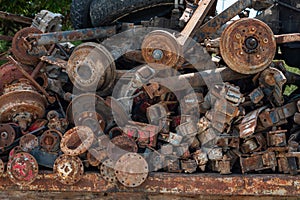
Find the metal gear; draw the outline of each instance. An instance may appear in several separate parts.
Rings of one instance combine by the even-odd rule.
[[[233,70],[242,74],[254,74],[259,72],[263,70],[271,64],[275,56],[276,52],[276,43],[274,35],[271,29],[263,22],[259,20],[250,18],[243,18],[229,25],[223,32],[221,36],[220,46],[220,50],[222,57],[229,68]]]

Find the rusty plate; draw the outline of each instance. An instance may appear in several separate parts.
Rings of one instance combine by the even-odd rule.
[[[115,183],[117,182],[117,178],[115,174],[114,168],[115,166],[115,162],[111,159],[106,159],[100,166],[100,173],[104,180],[105,180],[111,183]]]
[[[75,156],[70,156],[63,154],[56,159],[53,167],[54,173],[57,175],[58,181],[66,185],[72,185],[78,182],[82,177],[84,173],[84,169],[83,164],[79,157]]]
[[[39,57],[46,55],[47,51],[45,47],[43,46],[33,47],[29,45],[30,44],[25,41],[25,38],[30,34],[38,34],[42,33],[39,29],[32,27],[27,27],[17,32],[14,37],[12,43],[12,52],[17,60],[22,63],[25,64],[32,65],[36,65],[39,61]]]
[[[146,160],[140,155],[136,153],[128,153],[124,155],[116,162],[115,169],[115,173],[118,180],[121,184],[127,187],[137,187],[141,185],[146,179],[148,175],[148,164]]]
[[[100,90],[101,94],[105,94],[110,91],[115,79],[116,75],[116,69],[113,57],[110,53],[105,47],[101,45],[96,43],[88,42],[89,43],[84,43],[76,47],[69,59],[67,67],[67,72],[70,79],[75,87],[83,91],[93,91]]]
[[[91,146],[94,140],[94,134],[92,130],[89,127],[85,126],[77,126],[69,130],[64,134],[60,144],[61,151],[68,155],[72,156],[76,156],[85,153]]]
[[[36,178],[38,174],[38,166],[37,162],[33,156],[28,153],[22,152],[14,155],[13,156],[9,161],[7,165],[7,172],[9,177],[12,182],[18,185],[28,185],[35,181]]]
[[[102,149],[90,148],[87,153],[87,157],[88,163],[92,166],[96,167],[100,165],[104,160],[108,156],[107,153],[106,149]]]
[[[175,36],[170,33],[166,31],[160,30],[155,30],[157,31],[153,31],[146,36],[142,44],[142,55],[144,59],[149,65],[150,66],[156,69],[161,69],[170,68],[176,66],[178,63],[182,54],[181,52],[181,48],[176,39]]]
[[[109,157],[114,160],[116,161],[117,160],[123,155],[129,152],[137,153],[138,149],[138,147],[136,143],[133,139],[128,136],[124,134],[122,134],[113,138],[109,144],[108,145],[107,150],[109,153]]]
[[[244,18],[230,24],[223,32],[221,36],[220,49],[222,57],[227,65],[233,70],[242,74],[254,74],[259,72],[263,70],[270,65],[275,56],[276,52],[276,43],[274,35],[271,29],[263,22],[256,19]]]

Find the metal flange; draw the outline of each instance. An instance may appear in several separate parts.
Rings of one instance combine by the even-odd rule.
[[[259,20],[250,18],[244,18],[234,22],[227,27],[223,32],[221,36],[220,46],[220,50],[222,57],[229,68],[233,70],[242,74],[254,74],[259,72],[263,70],[270,65],[275,56],[276,52],[276,43],[274,35],[270,27],[263,22]]]
[[[61,150],[66,154],[72,156],[76,156],[85,153],[91,146],[94,140],[94,134],[92,130],[88,127],[86,126],[77,126],[69,130],[64,134],[62,139],[60,145]]]
[[[115,169],[115,173],[118,180],[121,184],[127,187],[137,187],[141,185],[146,179],[148,175],[148,164],[146,160],[140,155],[136,153],[128,153],[124,155],[116,162]]]
[[[56,159],[53,167],[54,173],[57,175],[58,181],[66,185],[72,185],[78,182],[82,177],[84,173],[84,169],[83,164],[79,157],[75,156],[70,156],[63,154]]]
[[[36,178],[38,174],[38,164],[34,157],[28,153],[22,152],[18,153],[17,153],[11,157],[7,165],[7,172],[8,176],[12,182],[18,185],[22,186],[31,184]]]
[[[182,52],[181,47],[177,41],[174,35],[166,31],[160,30],[150,32],[143,41],[142,46],[142,54],[144,59],[149,65],[150,66],[156,69],[163,69],[175,67],[180,61],[180,57],[182,56]]]
[[[59,151],[60,147],[60,142],[62,138],[62,133],[55,129],[50,129],[46,131],[41,135],[39,142],[40,147],[47,152],[55,152]]]
[[[37,147],[39,143],[38,144],[38,139],[35,135],[31,134],[25,134],[27,135],[22,136],[19,143],[20,145],[21,150],[25,152],[30,152],[32,150],[36,147]]]
[[[111,183],[117,183],[117,177],[116,177],[114,168],[115,166],[115,162],[111,159],[106,159],[100,166],[100,173],[104,180],[105,180]]]

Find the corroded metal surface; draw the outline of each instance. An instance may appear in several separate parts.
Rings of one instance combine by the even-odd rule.
[[[241,19],[229,25],[223,32],[221,38],[220,45],[220,49],[222,57],[228,66],[233,70],[238,72],[242,74],[254,74],[259,72],[263,70],[270,65],[275,55],[276,51],[276,43],[271,29],[267,25],[260,21],[255,19],[250,19]]]
[[[69,156],[65,154],[62,155],[56,159],[53,168],[53,172],[57,175],[58,181],[59,181],[64,184],[69,185],[73,185],[73,184],[78,182],[82,178],[84,171],[83,164],[79,157],[75,156]]]
[[[160,173],[150,173],[145,183],[135,188],[126,188],[117,186],[106,181],[97,173],[86,173],[79,182],[71,186],[65,185],[61,183],[56,179],[56,175],[43,171],[43,174],[39,174],[34,182],[28,186],[19,187],[13,184],[8,178],[6,174],[0,177],[0,190],[4,190],[8,191],[15,190],[31,191],[33,190],[59,192],[65,191],[80,192],[92,192],[109,193],[128,192],[133,193],[142,192],[145,194],[153,194],[192,195],[226,195],[235,196],[242,195],[259,196],[275,196],[279,198],[281,196],[299,196],[299,178],[296,176],[272,174],[256,175],[230,175],[224,176],[216,174],[192,174],[186,175],[182,174]]]
[[[103,46],[99,44],[90,42],[78,46],[73,52],[68,62],[67,71],[70,79],[77,88],[84,91],[94,91],[101,88],[102,93],[108,92],[110,90],[115,78],[115,69],[116,69],[113,57],[107,49]]]
[[[7,164],[7,171],[9,179],[14,183],[18,185],[28,185],[34,182],[37,177],[38,173],[38,165],[34,157],[28,153],[23,152],[13,155],[10,159],[8,163]]]
[[[15,35],[12,42],[12,52],[18,61],[22,62],[22,63],[30,65],[34,65],[38,63],[39,59],[39,57],[46,53],[46,49],[43,46],[31,48],[25,39],[30,33],[40,33],[42,32],[38,29],[32,27],[28,27],[21,30],[17,33]]]
[[[148,175],[148,165],[146,160],[140,155],[136,153],[127,153],[120,157],[116,163],[115,168],[115,173],[118,180],[121,184],[127,187],[137,187],[143,183],[144,182],[145,182]]]
[[[90,128],[86,126],[77,126],[67,131],[63,136],[61,140],[60,147],[63,152],[68,155],[75,156],[85,153],[91,146],[93,142],[94,138],[94,134]]]
[[[170,33],[166,31],[165,31],[157,30],[159,31],[154,31],[148,34],[145,38],[142,45],[142,54],[144,59],[151,67],[159,69],[165,69],[163,68],[173,67],[177,64],[180,59],[181,54],[182,56],[181,48],[176,39],[175,36]]]

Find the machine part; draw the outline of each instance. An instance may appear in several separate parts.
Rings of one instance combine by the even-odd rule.
[[[96,167],[100,165],[100,163],[101,163],[108,157],[108,153],[107,153],[106,149],[90,148],[88,152],[87,153],[87,157],[88,163],[92,166]]]
[[[11,84],[15,81],[16,81],[21,78],[24,78],[24,76],[17,68],[12,62],[8,62],[2,65],[1,64],[0,71],[0,80],[1,78],[0,87],[0,92],[2,93],[5,86]],[[24,70],[28,72],[29,73],[31,73],[32,69],[31,68],[27,66],[23,66]]]
[[[267,145],[270,147],[283,147],[287,146],[286,137],[287,130],[276,130],[274,131],[269,131],[267,134]]]
[[[232,159],[228,158],[225,154],[221,160],[213,160],[212,163],[212,171],[216,171],[221,173],[220,174],[226,175],[227,174],[231,174],[231,160]]]
[[[19,124],[19,125],[24,132],[30,123],[35,119],[40,118],[44,116],[47,103],[45,98],[37,92],[35,88],[29,84],[27,80],[19,80],[21,81],[5,87],[4,92],[2,96],[0,96],[0,121],[3,122],[13,121]]]
[[[0,161],[0,178],[4,172],[5,169],[4,168],[5,166],[3,161],[2,160],[1,158]]]
[[[142,44],[142,54],[144,59],[149,65],[155,69],[164,69],[168,68],[177,67],[176,66],[180,60],[181,55],[182,57],[182,52],[181,48],[176,39],[175,36],[170,33],[166,31],[160,30],[155,30],[157,31],[153,31],[146,36]]]
[[[233,70],[242,74],[254,74],[259,72],[263,70],[271,64],[275,56],[276,52],[276,42],[272,30],[264,23],[256,19],[244,18],[229,25],[223,32],[221,37],[220,46],[220,50],[222,57],[228,66]]]
[[[265,149],[267,144],[266,140],[262,133],[257,133],[245,139],[245,140],[241,145],[240,149],[242,153],[246,154],[248,153],[259,152]]]
[[[175,146],[178,145],[176,146],[180,145],[181,142],[183,138],[183,136],[179,135],[180,134],[170,132],[169,135],[168,139],[167,140],[169,143]]]
[[[35,148],[38,147],[39,143],[38,144],[38,139],[35,135],[31,134],[27,134],[23,136],[20,139],[19,145],[20,145],[21,150],[25,152],[29,152]]]
[[[239,149],[240,145],[240,138],[237,136],[229,135],[225,134],[221,134],[223,135],[220,135],[217,139],[216,145],[219,147],[223,147],[221,148],[225,151],[231,148],[234,148]]]
[[[260,152],[256,154],[253,154],[249,157],[241,157],[240,159],[240,163],[242,171],[243,174],[250,171],[261,171],[267,169],[271,169],[274,171],[275,171],[277,164],[276,158],[274,152]]]
[[[71,156],[63,154],[56,159],[53,168],[53,172],[57,175],[58,181],[66,185],[72,185],[78,182],[82,177],[84,173],[84,169],[83,164],[79,157],[75,156]]]
[[[255,133],[255,131],[257,127],[257,120],[259,116],[260,113],[265,109],[266,109],[266,106],[260,108],[250,112],[244,117],[240,125],[239,126],[240,134],[240,138],[246,138],[250,136]]]
[[[300,35],[299,33],[295,33],[293,34],[287,34],[275,35],[276,42],[277,44],[281,44],[293,42],[299,42],[300,40]]]
[[[63,69],[66,69],[67,67],[67,61],[61,59],[53,56],[43,56],[39,59],[42,61],[55,66],[59,67]]]
[[[49,102],[50,103],[54,103],[56,100],[56,98],[49,95],[47,91],[35,81],[35,79],[30,76],[32,75],[30,75],[24,70],[20,64],[21,63],[19,63],[10,56],[8,56],[8,59],[14,63],[18,69],[30,82],[33,86],[45,95],[47,99]]]
[[[259,78],[259,81],[262,89],[269,101],[277,106],[282,106],[284,102],[283,92],[283,87],[287,80],[283,72],[275,68],[271,67],[269,67],[262,72]]]
[[[223,152],[222,148],[216,147],[214,147],[210,149],[209,150],[207,153],[207,157],[208,155],[209,160],[222,160],[223,156]]]
[[[170,173],[181,173],[182,171],[180,163],[180,161],[177,156],[169,155],[168,154],[165,158],[165,162],[164,166],[166,166],[166,171]]]
[[[100,173],[104,180],[105,180],[111,183],[117,183],[118,180],[115,173],[115,163],[114,161],[110,159],[106,159],[100,166]]]
[[[196,160],[197,164],[201,171],[205,171],[205,168],[208,161],[207,153],[206,153],[200,149],[196,151],[192,154],[194,160]]]
[[[26,40],[26,38],[29,34],[34,33],[42,33],[39,29],[32,27],[27,27],[17,32],[14,37],[12,43],[12,52],[16,59],[20,62],[24,64],[32,65],[36,65],[39,61],[39,57],[46,55],[47,51],[45,47],[44,46],[34,47],[29,44]]]
[[[140,155],[136,153],[128,153],[119,158],[120,159],[116,162],[115,169],[115,173],[118,180],[121,184],[127,187],[137,187],[141,185],[146,179],[148,175],[148,165],[146,160]]]
[[[77,115],[74,119],[74,123],[78,126],[86,126],[92,129],[92,130],[95,134],[100,132],[101,133],[104,131],[106,124],[104,119],[99,113],[91,111],[88,111],[80,113],[78,116]]]
[[[186,137],[194,137],[197,133],[198,129],[197,128],[197,124],[195,122],[191,121],[187,122],[185,122],[180,124],[180,125],[176,127],[176,133],[179,135]]]
[[[28,153],[22,152],[21,153],[17,153],[11,157],[7,164],[7,173],[10,180],[14,183],[21,186],[29,185],[33,182],[34,182],[37,177],[38,173],[38,164],[34,157]]]
[[[54,32],[61,31],[62,27],[62,20],[63,16],[61,14],[57,13],[53,13],[47,10],[41,10],[40,12],[35,15],[35,17],[32,22],[31,27],[34,27],[38,29],[44,33],[47,32]]]
[[[186,173],[190,174],[196,172],[197,168],[197,162],[194,160],[190,159],[188,160],[181,160],[181,167],[185,174]]]
[[[63,136],[61,140],[60,146],[62,153],[63,151],[66,155],[75,156],[85,153],[91,146],[94,140],[94,134],[90,128],[86,126],[77,126],[73,128],[68,130]]]
[[[115,161],[117,160],[123,155],[129,152],[136,153],[138,152],[138,147],[135,141],[130,137],[124,134],[117,136],[112,139],[107,148],[107,152],[109,153],[109,157],[113,160]]]
[[[109,124],[113,119],[111,107],[108,104],[104,99],[97,95],[89,93],[85,93],[78,96],[73,99],[69,105],[66,112],[68,122],[73,124],[75,123],[75,119],[79,119],[80,114],[81,115],[86,115],[81,113],[83,113],[87,112],[87,113],[96,111],[98,116],[98,114],[105,119],[106,124]],[[95,128],[94,126],[93,131]],[[97,128],[100,129],[100,127]]]
[[[35,47],[39,47],[43,45],[47,45],[59,43],[76,41],[83,40],[101,39],[112,36],[116,34],[116,26],[105,26],[107,27],[102,27],[83,29],[67,31],[58,32],[46,33],[36,32],[32,32],[26,35],[26,40],[30,41],[31,45]]]
[[[50,129],[46,131],[40,136],[39,143],[40,148],[47,152],[58,152],[60,149],[60,143],[63,136],[62,137],[62,133],[55,129]]]
[[[0,124],[0,151],[1,151],[8,147],[12,145],[15,140],[17,136],[17,134],[15,130],[12,125],[8,124]]]
[[[116,75],[115,73],[116,69],[113,57],[110,53],[105,47],[101,45],[96,43],[88,42],[77,46],[71,55],[68,61],[67,72],[71,81],[75,86],[77,88],[83,91],[93,91],[98,90],[103,95],[110,91],[112,86],[113,86]]]
[[[186,95],[180,103],[181,103],[182,109],[181,113],[183,113],[187,114],[192,113],[199,112],[200,104],[204,102],[204,98],[202,93],[196,93],[192,94]]]
[[[288,118],[293,116],[297,111],[297,109],[296,102],[292,102],[283,106],[274,108],[275,109],[266,109],[259,115],[259,119],[261,123],[261,126],[258,127],[258,130],[264,130],[271,127],[275,126],[279,126],[283,124],[286,124]]]
[[[159,127],[154,125],[147,124],[138,122],[129,122],[133,124],[134,125],[126,125],[124,129],[123,130],[125,134],[132,138],[136,138],[138,143],[138,146],[142,148],[149,146],[154,147],[156,147],[157,141],[157,135]]]
[[[250,99],[252,103],[257,104],[264,98],[264,94],[261,88],[259,87],[255,89],[249,94]]]
[[[49,129],[54,129],[60,132],[64,133],[66,130],[69,124],[67,120],[68,119],[62,118],[60,118],[59,113],[56,111],[52,110],[47,113],[48,125],[47,125]]]
[[[157,104],[152,105],[147,108],[147,113],[146,113],[149,123],[156,125],[159,125],[159,121],[160,119],[164,119],[167,120],[169,114],[169,110],[166,104],[159,103]],[[161,130],[161,127],[160,128]]]

